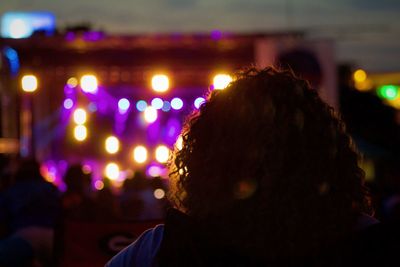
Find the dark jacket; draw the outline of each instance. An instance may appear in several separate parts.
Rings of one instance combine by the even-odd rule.
[[[111,267],[137,266],[142,267],[172,267],[188,266],[192,267],[215,266],[231,266],[235,267],[244,266],[254,267],[263,266],[273,267],[304,266],[334,267],[355,266],[372,266],[376,267],[387,266],[400,266],[400,239],[399,230],[394,226],[384,225],[371,218],[365,217],[359,223],[359,230],[355,235],[337,245],[326,250],[317,257],[306,257],[291,264],[280,262],[266,262],[243,253],[240,249],[225,246],[200,229],[196,223],[189,217],[175,210],[171,210],[168,214],[165,223],[147,231],[135,242],[112,259],[106,266]]]

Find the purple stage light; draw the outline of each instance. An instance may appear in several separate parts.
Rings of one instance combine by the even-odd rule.
[[[75,38],[76,37],[74,32],[67,32],[65,36],[65,39],[68,41],[73,41]]]
[[[171,105],[168,101],[164,101],[162,109],[162,111],[166,112],[170,111],[171,107]]]
[[[88,109],[91,113],[97,112],[96,111],[98,110],[97,105],[96,103],[92,102],[90,104],[89,102]]]
[[[211,33],[211,38],[214,40],[220,40],[222,37],[222,32],[219,30],[212,30]]]
[[[65,109],[71,109],[73,107],[74,103],[72,99],[68,98],[66,100],[65,98],[63,105]]]
[[[177,98],[173,98],[171,101],[171,107],[176,110],[180,110],[183,106],[183,101],[179,98],[175,97]]]
[[[198,109],[199,109],[201,105],[205,102],[205,99],[203,97],[199,97],[195,99],[194,104],[195,108]]]

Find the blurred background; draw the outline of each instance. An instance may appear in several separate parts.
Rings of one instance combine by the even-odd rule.
[[[11,250],[5,253],[0,244],[0,266],[101,266],[114,254],[131,241],[145,228],[161,222],[168,206],[165,196],[168,185],[168,174],[165,166],[171,151],[181,147],[180,131],[185,117],[200,106],[209,90],[223,90],[230,81],[234,72],[244,66],[255,65],[260,67],[274,65],[291,68],[299,75],[309,80],[324,100],[340,111],[362,157],[360,164],[364,170],[375,204],[377,218],[386,221],[399,221],[400,207],[400,42],[400,2],[395,0],[338,0],[334,1],[290,0],[219,0],[135,0],[98,1],[4,0],[0,3],[0,229],[1,237],[19,250],[20,262],[13,262]],[[41,229],[33,233],[44,237],[40,246],[26,241],[26,228],[39,225]],[[9,240],[16,235],[23,238]]]

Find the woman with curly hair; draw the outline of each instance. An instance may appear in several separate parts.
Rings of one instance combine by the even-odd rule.
[[[175,150],[169,166],[171,183],[169,198],[175,208],[168,213],[165,223],[146,232],[134,243],[111,260],[107,266],[346,266],[360,263],[362,254],[372,247],[365,247],[361,244],[375,234],[364,234],[379,226],[378,222],[370,216],[372,212],[367,190],[364,185],[364,172],[358,167],[358,156],[341,120],[329,105],[323,102],[306,81],[297,77],[290,71],[283,71],[270,67],[262,70],[250,69],[243,72],[224,90],[215,90],[210,93],[206,102],[188,118],[182,133],[183,147]]]

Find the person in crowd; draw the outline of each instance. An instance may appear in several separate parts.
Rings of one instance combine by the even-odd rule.
[[[121,218],[119,204],[115,195],[111,189],[111,184],[109,179],[103,179],[104,187],[97,192],[95,199],[95,214],[97,222],[113,222],[117,221]]]
[[[72,220],[95,221],[95,205],[93,200],[90,194],[91,190],[91,176],[84,173],[80,164],[74,164],[69,167],[66,172],[64,176],[64,181],[67,187],[67,189],[62,196],[62,205],[64,214],[64,218],[68,220]]]
[[[124,219],[144,221],[147,220],[158,220],[164,217],[164,200],[162,195],[158,195],[154,191],[158,189],[163,191],[160,193],[164,192],[164,186],[160,177],[152,177],[150,178],[146,176],[145,172],[141,171],[137,171],[132,178],[129,178],[124,181],[123,187],[123,191],[120,198],[121,206],[121,211]]]
[[[12,183],[8,188],[1,193],[0,198],[0,225],[7,230],[7,234],[4,238],[0,240],[0,266],[30,266],[31,263],[37,262],[44,266],[51,266],[53,262],[53,250],[55,229],[59,220],[61,207],[59,193],[56,187],[52,184],[44,180],[40,172],[40,165],[34,160],[28,159],[24,159],[20,161]]]
[[[253,68],[243,71],[223,90],[215,90],[210,93],[207,100],[187,121],[182,133],[183,145],[182,150],[175,150],[169,165],[171,186],[169,198],[174,208],[169,211],[163,224],[147,231],[133,243],[109,261],[106,267],[144,266],[332,266],[389,266],[397,250],[389,240],[394,234],[372,217],[373,213],[368,191],[364,184],[364,173],[358,165],[358,155],[341,119],[330,106],[324,103],[308,82],[298,77],[288,70],[280,70],[270,67],[261,70]]]

